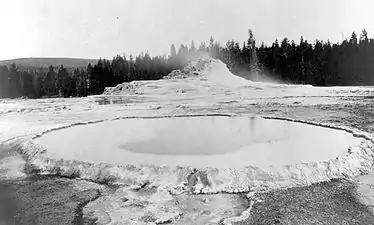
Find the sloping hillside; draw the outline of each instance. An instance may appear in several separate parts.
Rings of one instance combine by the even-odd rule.
[[[26,69],[33,68],[39,68],[41,67],[46,68],[50,66],[51,65],[55,67],[60,66],[62,63],[65,67],[70,68],[86,68],[89,63],[93,64],[97,63],[98,59],[93,59],[71,58],[18,58],[20,59],[16,59],[6,60],[0,61],[0,66],[7,65],[14,63],[20,68]]]

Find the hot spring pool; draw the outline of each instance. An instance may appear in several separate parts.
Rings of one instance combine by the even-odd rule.
[[[251,165],[281,165],[328,160],[348,153],[348,148],[359,145],[364,139],[355,137],[348,132],[300,123],[251,117],[201,116],[196,117],[146,118],[126,119],[72,127],[48,133],[35,140],[39,144],[47,149],[47,155],[54,158],[61,158],[99,163],[104,162],[121,165],[130,164],[145,164],[175,166],[210,167],[241,167]]]

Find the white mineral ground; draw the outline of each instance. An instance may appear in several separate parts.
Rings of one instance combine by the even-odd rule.
[[[14,179],[24,176],[23,167],[25,163],[33,172],[78,178],[99,183],[120,185],[119,189],[88,204],[84,209],[85,214],[99,218],[98,224],[155,224],[173,221],[177,224],[226,224],[244,219],[250,215],[250,207],[256,201],[249,193],[308,185],[337,178],[355,179],[360,182],[361,202],[372,207],[374,192],[368,187],[374,182],[371,175],[359,176],[371,171],[373,152],[372,134],[340,121],[346,117],[347,112],[338,108],[340,103],[353,104],[359,99],[373,97],[374,89],[359,87],[333,87],[325,88],[302,85],[269,84],[252,82],[231,74],[225,65],[218,60],[204,58],[191,63],[181,71],[175,71],[163,80],[125,83],[105,90],[103,95],[82,98],[25,100],[21,99],[6,99],[0,101],[0,140],[4,145],[15,146],[25,160],[13,155],[1,163],[0,170],[5,171],[0,178]],[[337,109],[332,112],[327,123],[322,119],[312,119],[291,110],[293,106],[302,107],[322,107],[335,105]],[[213,209],[214,214],[201,212],[195,215],[195,207],[199,208],[199,204],[212,206],[221,205],[223,210]],[[322,118],[318,111],[309,111],[310,118]],[[249,197],[240,198],[229,193],[246,193]],[[171,132],[178,127],[185,127],[177,132]],[[158,134],[160,128],[166,135]],[[277,110],[277,105],[283,105],[282,109]],[[336,118],[337,122],[331,122],[331,118]],[[187,213],[189,217],[182,217]]]

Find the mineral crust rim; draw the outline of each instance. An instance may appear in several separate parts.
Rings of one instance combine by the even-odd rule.
[[[336,178],[344,178],[356,176],[367,172],[373,161],[373,138],[364,132],[343,127],[282,117],[258,116],[267,119],[273,119],[284,120],[346,131],[357,137],[365,139],[359,146],[355,147],[355,151],[348,151],[346,155],[323,161],[276,166],[266,166],[260,167],[248,165],[242,168],[214,168],[208,167],[201,169],[197,169],[190,166],[166,166],[144,165],[114,165],[106,163],[93,163],[73,160],[55,159],[48,157],[44,154],[47,150],[33,141],[46,133],[75,126],[122,119],[139,118],[160,118],[206,116],[253,116],[241,114],[213,113],[209,114],[170,115],[150,117],[117,117],[107,120],[90,121],[85,123],[76,123],[44,131],[35,135],[30,140],[20,140],[11,142],[26,160],[28,164],[33,166],[35,172],[43,174],[51,174],[79,178],[99,182],[107,182],[119,184],[129,183],[134,184],[139,184],[150,181],[153,185],[160,186],[173,191],[182,185],[183,187],[190,186],[193,193],[216,193],[223,192],[230,193],[247,192],[254,187],[265,190],[298,186],[303,186]]]

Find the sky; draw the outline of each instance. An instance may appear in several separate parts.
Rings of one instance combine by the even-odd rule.
[[[253,30],[257,43],[263,42],[270,45],[276,38],[280,40],[286,37],[299,43],[301,36],[312,42],[317,39],[330,40],[334,42],[341,41],[342,37],[349,38],[354,30],[359,35],[363,29],[367,30],[370,37],[374,37],[374,14],[372,10],[374,6],[374,1],[369,0],[220,0],[69,0],[0,0],[0,60],[25,57],[63,57],[86,58],[111,58],[117,54],[136,54],[147,51],[152,55],[161,55],[169,53],[171,44],[190,44],[193,39],[198,47],[201,41],[208,41],[211,36],[222,44],[231,38],[242,43],[247,37],[248,28]]]

